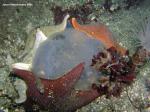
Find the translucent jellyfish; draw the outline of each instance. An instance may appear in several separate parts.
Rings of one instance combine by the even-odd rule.
[[[81,78],[80,79],[77,83],[76,85],[76,89],[87,89],[92,86],[90,85],[95,82],[96,83],[100,74],[101,73],[98,73],[90,66],[92,62],[93,55],[95,55],[100,51],[104,49],[104,45],[99,41],[91,38],[87,35],[84,33],[83,33],[71,28],[69,28],[64,31],[60,33],[58,33],[52,36],[52,39],[48,39],[40,45],[36,52],[34,59],[33,57],[32,69],[33,73],[37,75],[38,77],[46,79],[56,79],[62,76],[74,67],[80,63],[83,62],[85,63],[85,68]]]

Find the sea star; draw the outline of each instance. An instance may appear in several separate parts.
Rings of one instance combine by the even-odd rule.
[[[27,39],[27,40],[24,52],[23,52],[19,58],[22,60],[21,62],[13,64],[12,66],[15,68],[17,68],[23,70],[31,71],[32,67],[32,60],[36,51],[36,50],[40,44],[44,41],[49,37],[54,34],[62,31],[65,30],[67,23],[67,21],[70,16],[70,15],[67,14],[64,18],[64,19],[61,24],[53,26],[43,26],[39,28],[35,29],[33,29],[30,33],[28,38]],[[42,91],[43,87],[41,83],[40,85],[40,82],[37,77],[37,84]],[[23,100],[26,100],[26,96],[24,96],[25,99]],[[19,97],[19,99],[15,99],[18,100],[19,100],[20,103]],[[20,97],[22,96],[20,95],[19,95]]]
[[[13,72],[12,73],[21,78],[25,81],[28,86],[27,93],[27,99],[25,103],[24,102],[24,106],[27,112],[29,111],[29,112],[34,110],[34,107],[32,107],[36,104],[38,105],[40,109],[49,109],[54,112],[70,112],[74,111],[79,108],[80,108],[85,105],[86,105],[92,101],[96,98],[100,96],[100,92],[99,94],[96,89],[93,89],[85,91],[74,90],[74,88],[73,88],[78,79],[79,79],[82,72],[84,68],[84,64],[82,63],[78,65],[65,75],[55,80],[51,80],[41,79],[41,81],[44,86],[44,92],[42,95],[40,92],[37,88],[36,86],[35,75],[34,76],[32,72],[26,70],[16,69],[18,68],[13,68]]]
[[[124,55],[125,53],[126,55],[126,49],[119,45],[112,37],[112,35],[108,28],[104,25],[99,23],[100,24],[86,25],[80,25],[75,18],[72,18],[71,21],[72,24],[75,29],[85,33],[88,35],[90,35],[91,38],[97,39],[101,41],[106,47],[108,49],[112,47],[115,47],[120,53]]]
[[[36,75],[32,72],[32,62],[28,63],[16,63],[12,65],[12,73],[17,76],[23,79],[26,83],[28,88],[27,89],[27,98],[25,102],[24,101],[24,106],[27,112],[28,111],[33,111],[34,109],[35,104],[39,106],[40,109],[46,109],[50,111],[57,112],[65,112],[69,111],[68,112],[74,111],[83,106],[86,105],[101,95],[100,92],[97,92],[97,89],[92,88],[92,84],[91,87],[89,90],[75,90],[74,87],[76,83],[79,79],[84,68],[84,64],[82,63],[73,68],[71,71],[66,73],[66,75],[64,75],[56,79],[45,79],[37,77],[41,80],[38,82],[37,79]],[[36,47],[32,48],[36,51],[40,43],[47,39],[47,36],[40,30],[42,29],[38,29],[36,33],[36,38],[40,37],[39,41],[35,42],[36,44],[33,45]],[[43,92],[39,91],[39,89],[37,86],[37,81],[40,87],[44,90]]]
[[[26,42],[25,49],[23,53],[21,54],[19,58],[21,59],[23,58],[25,59],[22,61],[27,62],[28,58],[32,56],[33,52],[33,50],[32,50],[35,44],[35,42],[37,39],[38,38],[34,38],[37,33],[37,31],[38,33],[40,28],[40,30],[46,38],[48,38],[52,35],[59,32],[64,31],[67,25],[67,21],[70,16],[68,13],[64,18],[61,24],[52,26],[41,26],[41,27],[36,29],[32,29],[31,32],[30,32]],[[30,59],[28,62],[31,61]],[[25,56],[27,58],[24,58]]]

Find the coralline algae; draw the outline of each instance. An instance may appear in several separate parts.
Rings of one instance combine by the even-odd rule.
[[[98,52],[102,50],[104,46],[103,45],[101,42],[90,38],[85,34],[81,32],[79,32],[71,28],[68,28],[63,32],[53,35],[53,39],[49,39],[42,43],[41,44],[37,50],[37,51],[33,60],[32,70],[34,74],[36,74],[38,77],[46,79],[56,79],[62,76],[63,75],[75,66],[82,62],[85,62],[85,69],[81,78],[79,81],[80,84],[77,83],[77,85],[80,85],[82,82],[82,86],[81,88],[87,88],[91,83],[95,82],[97,77],[99,74],[90,67],[93,55],[97,54]],[[80,87],[80,86],[76,88],[80,89]]]

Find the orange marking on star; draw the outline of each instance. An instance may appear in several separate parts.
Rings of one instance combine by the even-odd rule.
[[[109,30],[105,25],[98,23],[100,24],[88,25],[80,25],[75,18],[72,18],[71,21],[72,25],[75,29],[85,33],[91,37],[92,38],[94,38],[100,41],[104,44],[107,49],[112,48],[110,47],[115,47],[120,53],[124,55],[126,53],[126,49],[121,46],[113,39],[112,38],[112,34]]]

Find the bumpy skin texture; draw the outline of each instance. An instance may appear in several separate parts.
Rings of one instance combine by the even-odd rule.
[[[99,74],[90,67],[92,56],[98,53],[97,52],[101,51],[103,47],[102,43],[100,41],[89,38],[88,35],[85,34],[81,32],[75,30],[71,28],[67,28],[64,32],[53,35],[52,40],[51,39],[47,40],[41,44],[37,50],[36,55],[35,53],[35,58],[33,59],[32,68],[33,73],[37,75],[39,77],[46,79],[56,79],[60,77],[75,66],[81,62],[85,62],[85,69],[84,71],[80,83],[81,81],[84,86],[84,88],[88,88],[91,84],[97,80],[97,75]],[[93,81],[87,81],[92,77]],[[83,88],[78,86],[78,89],[83,89]],[[84,84],[83,82],[84,79]]]
[[[55,80],[51,80],[41,79],[41,81],[44,86],[44,92],[42,95],[40,92],[37,88],[35,83],[36,81],[34,74],[32,72],[18,69],[14,68],[12,73],[21,78],[25,81],[28,86],[27,93],[27,99],[24,105],[26,112],[30,112],[34,110],[33,105],[38,105],[40,109],[45,109],[54,112],[72,112],[79,108],[80,108],[85,105],[86,105],[92,101],[96,98],[102,94],[98,93],[96,89],[91,89],[87,91],[82,91],[74,90],[74,86],[77,81],[80,77],[82,73],[84,68],[84,64],[82,63],[73,68],[73,69],[63,76]]]

